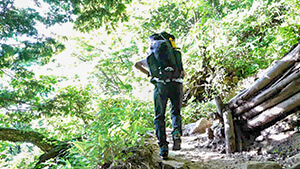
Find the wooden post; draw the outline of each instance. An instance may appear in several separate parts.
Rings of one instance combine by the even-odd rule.
[[[226,154],[230,154],[236,150],[235,137],[233,121],[232,116],[231,110],[227,109],[227,110],[223,112],[224,128],[225,137],[226,147]]]
[[[235,123],[234,124],[235,133],[236,141],[236,151],[239,152],[243,151],[243,142],[242,137],[243,135],[241,129],[241,124]]]
[[[224,105],[220,97],[221,96],[218,96],[214,98],[214,100],[216,105],[217,111],[220,117],[224,116],[222,115],[223,113]]]

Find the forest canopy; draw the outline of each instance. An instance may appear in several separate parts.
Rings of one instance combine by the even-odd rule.
[[[222,95],[226,101],[239,90],[244,79],[255,75],[259,70],[267,68],[272,62],[281,58],[295,44],[300,40],[300,0],[231,0],[227,1],[209,0],[155,0],[151,1],[129,0],[43,0],[28,0],[24,1],[6,0],[0,2],[0,87],[0,168],[31,168],[35,166],[44,167],[49,166],[71,168],[94,168],[117,160],[124,161],[131,155],[128,151],[133,147],[143,147],[146,133],[153,130],[153,111],[151,90],[153,86],[145,76],[133,69],[134,62],[147,56],[148,48],[148,37],[153,33],[165,31],[175,35],[177,44],[183,55],[184,67],[187,73],[184,85],[184,93],[183,123],[193,122],[215,110],[212,100],[216,95]],[[64,26],[72,24],[72,28]],[[59,157],[54,159],[53,154]]]

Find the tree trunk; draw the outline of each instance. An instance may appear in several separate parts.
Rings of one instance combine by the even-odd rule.
[[[72,147],[72,144],[52,139],[50,139],[39,133],[34,131],[30,131],[14,129],[10,128],[0,128],[0,140],[4,141],[19,142],[28,142],[33,144],[41,149],[41,150],[45,152],[39,158],[39,160],[35,167],[36,168],[38,168],[39,164],[40,164],[52,158],[54,158],[58,156],[63,156],[70,147]],[[78,138],[75,140],[79,140],[82,138]]]
[[[51,151],[46,152],[39,157],[39,161],[36,163],[35,168],[38,168],[41,163],[45,162],[50,159],[53,158],[58,157],[62,157],[67,154],[67,150],[73,146],[71,144],[63,143],[61,144],[56,146],[50,150]]]

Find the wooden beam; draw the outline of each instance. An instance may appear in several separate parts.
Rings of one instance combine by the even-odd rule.
[[[256,106],[267,100],[273,96],[277,94],[290,83],[300,78],[300,70],[297,70],[290,75],[274,86],[267,89],[263,91],[259,94],[253,98],[249,101],[240,106],[234,110],[234,116],[236,116],[236,117],[241,115],[255,106]]]
[[[256,116],[252,119],[247,122],[247,126],[250,128],[255,128],[266,124],[275,119],[279,116],[284,116],[284,114],[289,112],[294,109],[300,106],[300,92],[298,93],[286,100],[267,110]]]
[[[222,115],[223,113],[224,105],[220,97],[221,96],[218,96],[214,98],[214,100],[216,105],[217,111],[220,117],[224,116]]]
[[[230,154],[234,152],[235,152],[236,148],[235,135],[234,130],[234,126],[233,122],[232,115],[231,111],[228,108],[227,110],[223,112],[224,128],[225,137],[226,147],[226,154]]]
[[[255,116],[268,109],[287,99],[300,91],[300,79],[297,80],[292,82],[282,90],[279,94],[272,98],[267,100],[261,104],[250,110],[242,115],[244,117],[247,119],[251,119]]]
[[[231,105],[235,105],[239,102],[244,103],[240,101],[245,101],[256,95],[259,91],[271,83],[274,79],[278,78],[278,76],[282,75],[287,69],[293,66],[295,62],[300,60],[300,44],[297,44],[295,48],[294,48],[282,59],[276,62],[274,66],[263,76],[256,81],[252,86],[245,91],[241,92],[244,94],[239,94],[239,97],[235,97],[234,99],[230,100],[229,105],[231,108]],[[242,104],[237,104],[240,105]]]

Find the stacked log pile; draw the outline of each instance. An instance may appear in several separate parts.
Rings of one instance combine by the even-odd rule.
[[[292,49],[280,60],[275,63],[269,70],[269,71],[260,78],[249,88],[243,91],[237,95],[227,103],[223,104],[220,98],[216,97],[215,101],[218,109],[218,114],[222,117],[224,124],[224,128],[226,147],[226,152],[229,153],[245,150],[249,144],[251,144],[261,131],[273,125],[278,121],[282,120],[289,115],[296,112],[300,109],[300,42],[292,47]]]

